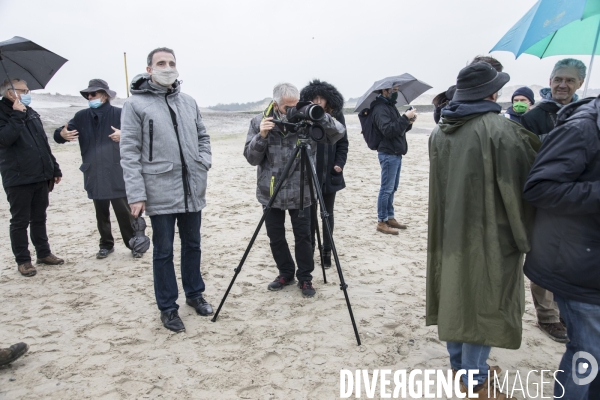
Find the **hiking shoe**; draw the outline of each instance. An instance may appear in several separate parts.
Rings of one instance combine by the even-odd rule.
[[[398,223],[396,219],[388,219],[387,224],[389,227],[397,229],[407,229],[407,225],[402,224]]]
[[[36,275],[37,271],[34,266],[30,262],[26,262],[26,263],[18,265],[18,270],[23,276],[30,277]]]
[[[268,290],[272,291],[276,291],[280,290],[285,286],[292,284],[295,282],[295,278],[288,279],[284,277],[280,274],[275,280],[268,285]]]
[[[185,331],[185,327],[181,319],[178,314],[178,310],[170,310],[172,311],[161,312],[161,320],[163,323],[164,327],[172,331],[177,333]]]
[[[194,308],[199,315],[204,316],[208,316],[213,314],[213,310],[211,305],[201,296],[202,297],[200,297],[196,299],[186,299],[186,304]]]
[[[506,394],[500,392],[500,390],[495,388],[493,384],[488,386],[488,378],[482,384],[474,386],[473,389],[474,397],[468,397],[468,390],[462,379],[461,378],[460,385],[460,392],[467,395],[465,398],[470,399],[486,399],[509,400],[517,400],[517,399]]]
[[[385,234],[399,235],[399,231],[391,227],[385,222],[378,222],[377,225],[376,230]]]
[[[301,290],[304,297],[312,297],[316,294],[316,290],[313,288],[312,283],[311,281],[300,281],[299,283],[298,281],[298,286]]]
[[[560,343],[566,343],[569,341],[566,328],[559,322],[553,323],[544,323],[538,322],[538,327],[549,337],[553,340]]]
[[[29,347],[26,343],[21,342],[4,349],[0,349],[0,366],[8,365],[16,360],[22,356],[28,351]]]
[[[331,252],[329,251],[323,253],[323,260],[324,268],[327,269],[331,268],[332,265],[331,260]]]
[[[56,265],[60,265],[64,263],[63,259],[57,257],[51,253],[46,257],[42,258],[38,258],[36,263],[39,264]]]
[[[133,258],[142,258],[143,254],[144,253],[140,253],[133,250],[131,250],[131,251]]]
[[[96,255],[96,258],[99,259],[103,259],[108,257],[108,255],[114,252],[114,248],[110,248],[112,249],[100,249]]]

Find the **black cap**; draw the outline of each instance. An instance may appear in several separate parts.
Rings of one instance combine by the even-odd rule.
[[[103,91],[107,93],[109,97],[113,98],[116,97],[116,92],[109,89],[107,82],[101,79],[93,79],[89,81],[89,87],[79,92],[83,97],[87,99],[87,93],[95,92],[99,91]]]
[[[455,94],[452,99],[454,101],[474,101],[484,99],[497,92],[510,80],[510,76],[503,72],[499,72],[487,63],[479,62],[470,65],[462,69],[458,74]]]

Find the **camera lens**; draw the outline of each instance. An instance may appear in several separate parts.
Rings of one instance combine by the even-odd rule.
[[[307,114],[308,114],[309,119],[313,120],[314,121],[319,120],[323,117],[325,113],[324,109],[320,106],[316,104],[313,104],[308,107],[310,107]]]

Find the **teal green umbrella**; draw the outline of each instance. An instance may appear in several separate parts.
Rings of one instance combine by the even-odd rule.
[[[588,77],[591,73],[595,54],[600,54],[598,43],[600,32],[600,0],[539,0],[504,36],[491,51],[510,51],[518,57],[524,53],[534,55],[541,58],[559,55],[591,55]],[[590,79],[586,79],[584,91],[585,96]]]

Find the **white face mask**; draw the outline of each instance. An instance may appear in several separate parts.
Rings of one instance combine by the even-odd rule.
[[[152,77],[154,81],[160,85],[165,87],[169,87],[175,82],[179,75],[177,69],[173,68],[168,68],[160,69],[152,68]]]

